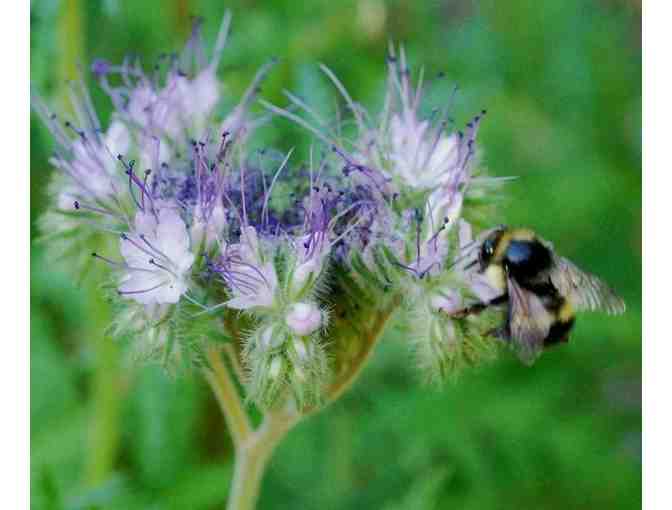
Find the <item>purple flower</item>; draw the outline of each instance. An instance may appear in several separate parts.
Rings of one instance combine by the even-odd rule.
[[[422,191],[428,192],[424,206],[426,214],[437,227],[447,218],[449,230],[460,216],[465,193],[470,181],[475,152],[475,138],[484,111],[468,124],[466,133],[446,132],[448,122],[444,114],[427,119],[420,118],[419,111],[422,99],[422,75],[415,90],[410,81],[405,52],[402,47],[398,58],[392,46],[390,50],[387,100],[376,126],[368,129],[362,122],[357,144],[361,152],[357,155],[365,164],[381,170],[391,181],[402,196]]]
[[[120,242],[120,251],[126,263],[125,272],[119,287],[119,293],[144,305],[177,303],[182,295],[188,290],[189,273],[196,256],[189,249],[190,242],[186,227],[177,210],[166,204],[162,204],[157,213],[139,211],[135,218],[135,229],[130,233],[122,235]]]
[[[207,67],[191,80],[175,71],[170,72],[164,87],[157,90],[149,79],[143,76],[138,84],[130,93],[126,110],[130,121],[144,127],[151,135],[166,136],[173,140],[181,139],[188,130],[199,137],[203,132],[210,115],[219,100],[219,83],[212,67]]]
[[[469,225],[460,218],[470,193],[485,193],[475,176],[475,140],[481,116],[477,116],[462,133],[448,132],[446,114],[426,118],[421,115],[422,85],[412,86],[403,49],[398,58],[391,48],[386,99],[380,115],[370,115],[352,99],[337,77],[326,67],[321,68],[342,95],[357,126],[352,140],[343,139],[341,128],[289,93],[291,112],[265,103],[271,111],[289,118],[310,131],[327,146],[315,166],[312,148],[308,166],[292,166],[290,155],[267,150],[248,153],[246,143],[256,126],[267,119],[251,119],[248,110],[271,63],[261,68],[236,106],[221,119],[213,115],[223,93],[216,72],[228,31],[229,19],[226,15],[211,58],[205,58],[198,23],[182,53],[162,56],[150,74],[135,59],[127,58],[120,65],[98,59],[90,68],[115,107],[108,127],[101,126],[85,87],[78,83],[72,88],[74,119],[64,123],[37,100],[35,105],[59,144],[52,162],[61,172],[52,185],[56,206],[44,224],[58,232],[69,251],[82,252],[103,238],[77,235],[88,229],[118,234],[121,261],[94,254],[115,270],[124,304],[115,331],[141,333],[150,349],[179,348],[197,350],[204,337],[195,322],[211,320],[215,327],[237,322],[240,310],[247,316],[229,332],[240,344],[241,361],[250,374],[246,383],[250,398],[263,407],[273,405],[278,397],[293,394],[299,405],[319,401],[332,355],[337,367],[349,365],[351,332],[344,333],[340,327],[367,330],[385,310],[385,318],[399,305],[415,320],[414,337],[431,370],[438,373],[472,358],[471,331],[450,316],[474,296],[487,301],[492,291],[468,265],[475,245]],[[265,172],[266,157],[273,161],[273,174]],[[297,110],[310,116],[311,122],[299,117]],[[80,214],[67,214],[73,207]]]
[[[244,310],[259,308],[270,308],[273,304],[278,284],[278,280],[272,258],[272,251],[260,241],[254,227],[250,226],[243,229],[239,242],[225,246],[219,263],[214,266],[216,271],[224,281],[233,297],[225,304],[230,308]]]
[[[322,272],[332,249],[336,236],[333,218],[338,207],[338,196],[326,187],[313,186],[310,193],[304,200],[304,206],[305,216],[303,226],[300,233],[288,239],[294,260],[290,290],[294,293],[300,293],[308,283],[315,284]]]
[[[414,110],[407,110],[401,113],[393,114],[390,120],[389,131],[385,134],[389,145],[388,155],[390,172],[396,175],[407,185],[413,188],[430,189],[438,187],[446,183],[451,177],[451,170],[458,166],[459,140],[456,134],[445,135],[432,129],[428,121],[419,121]]]
[[[130,134],[123,123],[113,120],[106,133],[101,135],[97,132],[89,133],[75,129],[70,122],[66,125],[76,131],[76,138],[70,139],[55,121],[52,114],[47,114],[50,120],[48,125],[59,133],[61,147],[50,160],[53,166],[59,169],[66,177],[56,194],[57,206],[63,210],[71,210],[75,201],[96,202],[105,202],[119,192],[123,185],[122,173],[118,171],[118,165],[115,156],[128,150],[131,142]]]

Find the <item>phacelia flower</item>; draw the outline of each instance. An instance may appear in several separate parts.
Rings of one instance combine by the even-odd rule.
[[[216,271],[226,283],[233,297],[225,304],[230,308],[241,310],[246,310],[256,308],[270,308],[273,304],[278,284],[278,280],[272,258],[272,252],[264,251],[268,248],[261,243],[254,227],[248,225],[241,234],[240,242],[225,246],[220,262],[216,267]]]
[[[57,207],[63,210],[72,210],[75,201],[92,203],[107,202],[117,194],[123,186],[123,181],[117,167],[116,154],[125,153],[129,148],[131,141],[129,132],[122,122],[113,121],[106,132],[101,129],[97,116],[92,108],[87,89],[74,83],[71,87],[71,97],[75,105],[76,122],[66,121],[60,124],[58,119],[38,97],[34,98],[34,106],[55,138],[57,145],[50,162],[61,174],[59,185],[53,189]]]
[[[165,67],[165,79],[160,83],[152,76],[146,74],[138,61],[128,58],[120,65],[114,65],[102,59],[95,60],[92,69],[117,109],[116,115],[127,123],[136,127],[143,135],[166,139],[172,143],[179,142],[184,145],[188,141],[187,136],[201,137],[210,120],[211,115],[220,98],[220,84],[215,73],[227,39],[230,18],[227,14],[223,20],[218,39],[210,60],[205,62],[201,39],[201,20],[194,24],[191,37],[180,55],[162,55],[156,67]],[[114,75],[120,75],[122,85],[113,86],[110,79]]]
[[[122,235],[120,242],[120,251],[126,262],[126,271],[119,289],[120,294],[145,305],[154,304],[177,303],[188,288],[189,272],[196,257],[190,250],[190,240],[184,222],[175,208],[161,207],[156,215],[149,212],[138,212],[135,219],[135,230],[131,233]]]
[[[292,397],[300,407],[317,405],[329,389],[348,379],[352,367],[366,359],[367,347],[383,331],[385,322],[399,310],[410,320],[410,337],[420,366],[434,379],[446,378],[492,353],[485,320],[461,317],[458,312],[472,300],[486,299],[490,290],[469,265],[475,244],[468,221],[476,198],[488,197],[490,179],[480,174],[475,143],[482,112],[461,131],[450,131],[446,112],[424,117],[422,86],[413,87],[405,55],[390,48],[386,98],[380,115],[368,114],[327,67],[321,68],[340,93],[354,119],[355,132],[346,140],[338,122],[323,121],[310,106],[289,92],[289,110],[261,102],[274,113],[292,119],[318,138],[307,164],[301,165],[292,151],[283,155],[271,149],[249,151],[254,128],[269,117],[255,117],[249,112],[271,63],[260,69],[236,105],[227,114],[217,115],[224,90],[217,71],[227,37],[229,22],[227,14],[209,59],[201,41],[198,21],[183,52],[161,56],[152,72],[146,72],[138,59],[126,58],[119,65],[98,58],[90,69],[114,107],[108,126],[100,124],[85,86],[73,84],[73,119],[64,120],[51,112],[39,98],[34,103],[58,144],[52,162],[59,172],[51,186],[53,206],[42,223],[50,237],[68,248],[59,255],[94,251],[95,258],[108,264],[118,283],[118,313],[112,331],[144,342],[144,351],[165,358],[201,355],[205,343],[225,338],[233,343],[244,372],[243,381],[249,399],[264,409]]]
[[[306,128],[333,149],[333,154],[341,163],[346,185],[345,201],[361,204],[355,214],[359,220],[348,236],[345,249],[340,252],[344,258],[344,271],[350,271],[352,280],[360,287],[374,286],[384,292],[397,288],[413,330],[414,345],[421,365],[439,379],[465,363],[465,355],[475,362],[479,349],[464,348],[478,329],[478,324],[460,324],[450,315],[457,312],[471,300],[486,297],[490,290],[464,261],[467,257],[465,243],[457,229],[470,232],[472,228],[463,217],[465,205],[475,196],[482,196],[484,185],[499,182],[484,176],[477,166],[476,136],[485,111],[476,115],[463,131],[450,131],[447,108],[435,111],[429,118],[422,117],[423,86],[412,87],[406,56],[402,49],[398,54],[391,46],[388,61],[387,93],[382,111],[378,116],[367,113],[350,95],[334,73],[322,65],[322,70],[339,91],[351,113],[356,130],[355,139],[343,139],[339,127],[329,132],[310,106],[292,94],[286,94],[292,104],[291,110],[265,103],[269,110]],[[429,363],[422,361],[425,356],[434,361]],[[308,121],[300,116],[301,111],[307,115]]]

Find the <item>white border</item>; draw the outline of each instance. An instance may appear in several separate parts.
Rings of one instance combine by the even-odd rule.
[[[0,381],[3,415],[0,421],[0,451],[2,455],[1,491],[3,508],[29,509],[29,280],[29,54],[29,1],[7,3],[0,18],[0,46],[3,52],[0,106],[2,184],[0,201],[2,224],[1,276],[0,329],[2,333],[0,364]]]
[[[672,482],[669,464],[672,460],[672,412],[669,393],[672,369],[672,259],[672,207],[672,166],[666,156],[672,145],[672,68],[669,55],[671,43],[669,35],[672,30],[672,7],[668,2],[650,2],[644,4],[643,31],[644,77],[643,102],[644,179],[643,214],[643,302],[644,324],[643,332],[644,424],[643,452],[644,466],[644,509],[672,509]],[[2,508],[29,508],[29,195],[29,2],[8,2],[0,19],[0,41],[4,56],[2,90],[0,96],[2,160],[2,200],[3,248],[0,252],[2,259],[2,291],[1,321],[3,337],[0,374],[4,415],[0,423],[0,450],[2,455]]]
[[[672,145],[671,115],[672,73],[669,56],[672,8],[668,2],[649,2],[644,4],[643,29],[643,55],[644,59],[643,94],[643,339],[643,473],[643,509],[672,509],[672,478],[669,466],[672,459],[672,414],[670,388],[672,368],[672,339],[670,333],[672,326],[672,231],[670,227],[672,216],[672,171],[667,153]]]

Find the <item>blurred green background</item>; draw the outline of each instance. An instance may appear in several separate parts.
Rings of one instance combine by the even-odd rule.
[[[189,15],[205,16],[205,35],[212,43],[226,6],[234,11],[233,33],[219,73],[233,99],[246,87],[257,68],[274,55],[282,59],[263,87],[262,96],[282,105],[281,89],[289,87],[315,104],[336,97],[316,68],[317,61],[328,64],[363,104],[378,106],[385,77],[384,56],[388,40],[404,43],[415,69],[424,64],[428,76],[444,71],[448,78],[432,86],[431,101],[444,102],[454,82],[460,86],[457,125],[484,107],[490,112],[479,135],[486,165],[493,174],[521,176],[507,187],[499,221],[530,226],[555,243],[560,252],[609,281],[625,298],[629,309],[623,317],[581,316],[571,343],[547,353],[533,368],[525,368],[509,355],[441,390],[420,386],[401,335],[391,331],[355,388],[339,402],[296,428],[275,455],[263,486],[260,508],[343,509],[633,509],[641,506],[641,9],[637,0],[471,1],[352,0],[338,1],[171,0],[31,1],[31,82],[51,103],[62,103],[65,80],[74,76],[78,64],[103,56],[117,62],[130,51],[150,61],[164,50],[178,50],[190,31]],[[31,249],[31,491],[33,509],[216,509],[226,497],[231,469],[232,447],[215,401],[198,375],[166,376],[158,368],[132,366],[102,332],[110,316],[92,277],[80,282],[57,270],[37,243]],[[46,160],[53,143],[35,116],[31,120],[31,234],[37,236],[35,221],[46,206],[45,190],[51,170]],[[286,150],[306,136],[281,118],[262,134],[261,142]],[[96,88],[93,99],[106,119],[109,104]]]

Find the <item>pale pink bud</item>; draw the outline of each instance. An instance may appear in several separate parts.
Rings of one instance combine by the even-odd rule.
[[[292,331],[298,335],[303,336],[309,335],[318,329],[322,323],[322,313],[318,307],[309,303],[296,303],[291,306],[289,311],[286,316],[286,323]]]

